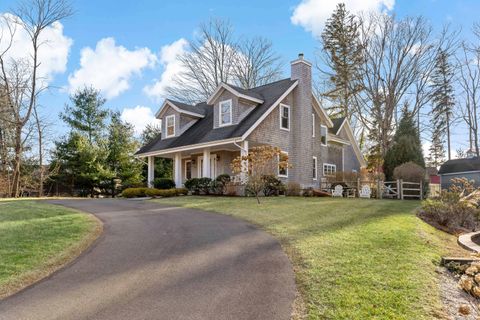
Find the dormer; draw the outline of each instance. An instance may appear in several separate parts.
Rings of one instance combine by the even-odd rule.
[[[214,115],[213,128],[220,128],[238,124],[240,122],[258,105],[263,104],[264,101],[262,96],[257,93],[250,90],[246,90],[241,88],[223,83],[221,83],[207,101],[207,104],[212,106],[214,109]]]
[[[205,112],[203,108],[198,107],[167,99],[163,104],[155,116],[162,121],[162,140],[180,136],[184,132],[200,119],[205,117]]]

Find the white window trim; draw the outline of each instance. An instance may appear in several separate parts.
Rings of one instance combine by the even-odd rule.
[[[314,175],[313,179],[315,182],[318,178],[318,160],[316,156],[313,156],[313,159],[315,167],[315,177]]]
[[[220,102],[219,103],[219,127],[222,127],[232,125],[233,121],[233,106],[232,99],[228,99],[230,100],[224,100]],[[229,105],[230,121],[227,123],[222,123],[222,118],[223,120],[222,113],[222,104],[224,104],[225,103],[229,103]]]
[[[165,136],[166,138],[173,137],[175,136],[176,130],[175,125],[176,127],[176,123],[175,115],[167,115],[165,119]],[[173,134],[171,135],[168,134],[168,120],[169,118],[173,118]]]
[[[316,114],[312,113],[312,138],[315,138],[315,115]]]
[[[323,163],[323,172],[322,172],[324,176],[334,176],[333,174],[329,175],[325,174],[325,168],[326,166],[330,166],[334,168],[335,169],[335,173],[337,172],[336,167],[336,165],[334,164],[327,163]]]
[[[320,136],[321,134],[320,139],[322,136],[322,128],[325,128],[325,133],[326,131],[325,138],[325,144],[320,140],[322,146],[327,146],[328,144],[328,127],[324,125],[320,125]]]
[[[280,128],[281,130],[290,131],[290,130],[291,120],[290,122],[291,117],[290,106],[285,104],[280,104],[279,109],[279,122]],[[282,119],[283,109],[286,108],[287,108],[288,112],[288,128],[286,128],[282,127]]]
[[[187,163],[190,163],[191,176],[192,174],[192,160],[185,160],[185,164],[184,173],[185,180],[189,179],[187,177]]]
[[[288,166],[285,168],[286,172],[286,174],[284,175],[280,174],[280,169],[278,164],[277,167],[277,176],[280,177],[284,178],[288,178]],[[287,155],[288,157],[288,152],[282,151],[281,150],[281,154]],[[278,157],[278,162],[280,162],[280,154]]]

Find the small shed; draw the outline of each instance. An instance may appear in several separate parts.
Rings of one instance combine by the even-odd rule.
[[[452,183],[451,180],[454,178],[466,178],[474,181],[476,187],[480,187],[480,157],[472,157],[474,158],[457,159],[449,160],[444,163],[440,168],[438,173],[440,177],[442,189],[448,189]]]

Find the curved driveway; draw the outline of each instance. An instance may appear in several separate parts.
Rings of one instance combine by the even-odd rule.
[[[194,210],[163,206],[152,202],[140,201],[98,199],[94,200],[60,200],[51,202],[93,213],[104,222],[104,233],[88,251],[65,268],[33,286],[0,302],[0,319],[113,319],[117,320],[124,319],[210,319],[263,319],[289,319],[295,294],[294,276],[290,262],[275,239],[246,223],[230,217]]]

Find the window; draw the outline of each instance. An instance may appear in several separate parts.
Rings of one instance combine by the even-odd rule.
[[[219,110],[220,108],[219,117],[220,121],[219,126],[224,126],[233,124],[232,123],[232,100],[230,99],[231,100],[221,101],[219,104]]]
[[[288,177],[288,167],[282,167],[278,166],[278,176],[281,177]],[[288,161],[288,153],[284,152],[281,152],[280,156],[279,154],[279,162]]]
[[[321,125],[320,128],[320,135],[321,133],[320,141],[321,139],[321,144],[325,146],[327,145],[327,127],[323,125]]]
[[[336,172],[336,165],[332,164],[323,163],[323,175],[326,176],[334,176]]]
[[[312,176],[313,180],[317,180],[317,157],[313,157],[313,174]]]
[[[280,127],[281,129],[289,131],[290,129],[290,107],[286,105],[280,104]]]
[[[314,139],[315,135],[315,114],[312,113],[312,136]]]
[[[185,179],[188,180],[192,178],[192,161],[190,160],[186,160],[185,163]]]
[[[175,115],[170,115],[166,117],[166,135],[167,139],[169,137],[175,136]]]

